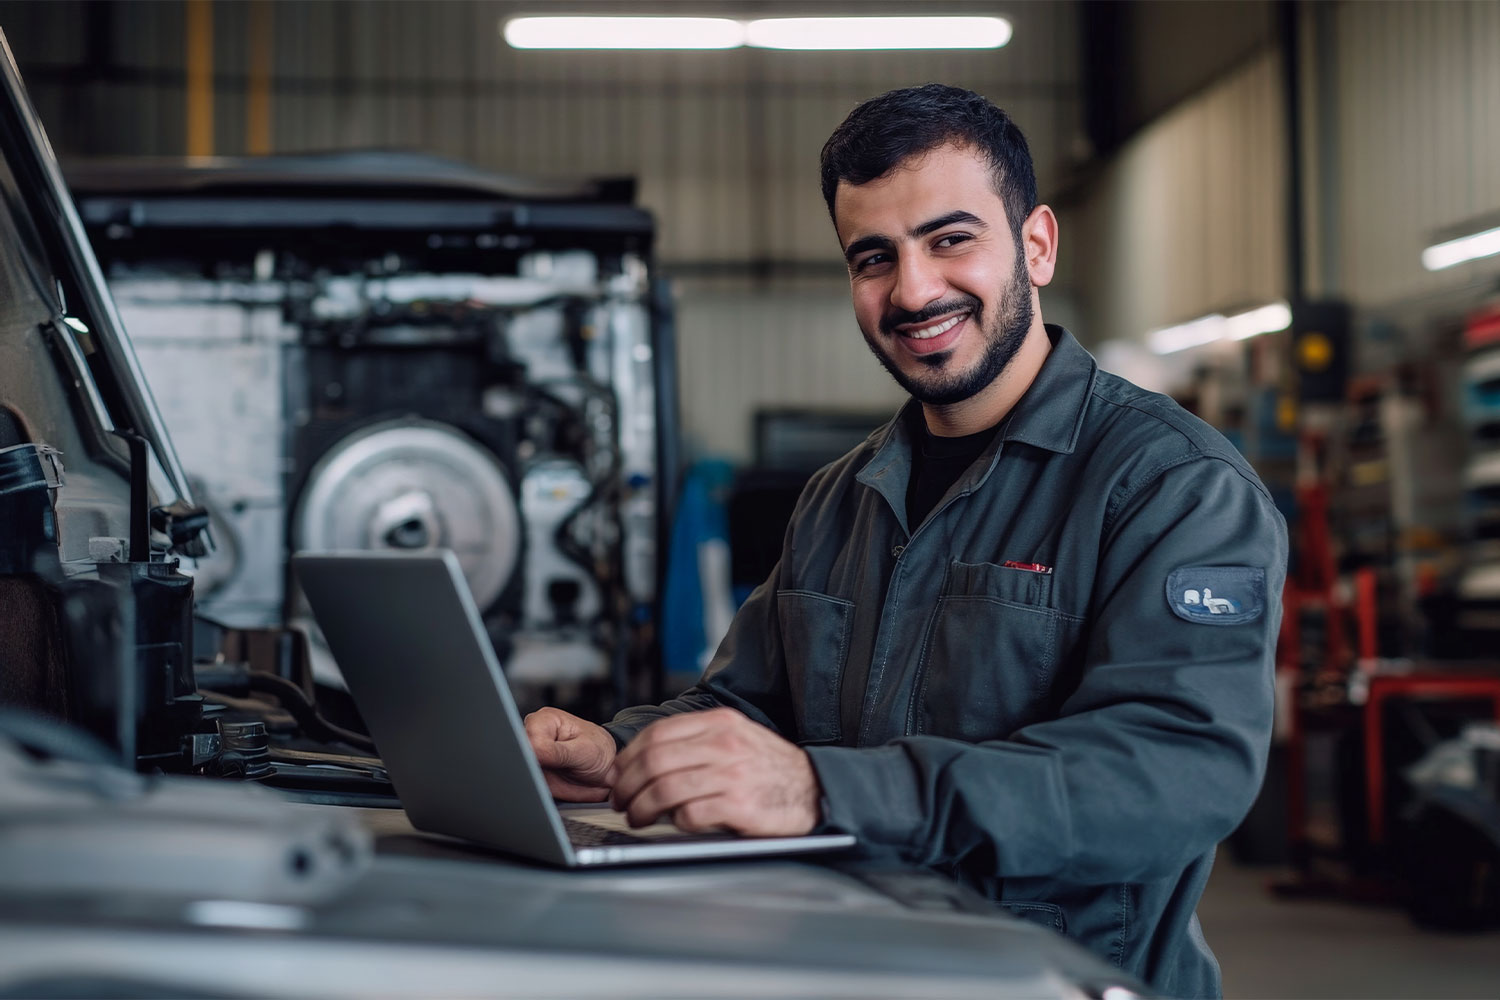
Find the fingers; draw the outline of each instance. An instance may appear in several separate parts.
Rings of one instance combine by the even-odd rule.
[[[747,835],[779,836],[804,835],[820,821],[819,784],[805,751],[731,709],[716,709],[659,720],[646,728],[617,756],[603,778],[612,785],[611,805],[625,813],[632,826],[646,825],[666,816],[683,829],[695,832],[725,827]]]
[[[698,766],[653,776],[638,791],[623,799],[612,793],[611,800],[617,810],[623,808],[632,826],[648,825],[693,800],[723,793],[723,775],[718,769],[707,766]]]
[[[525,734],[542,769],[569,772],[568,777],[595,786],[603,785],[605,772],[613,761],[615,748],[614,740],[603,728],[554,708],[544,708],[527,716],[524,721]]]
[[[735,729],[754,725],[741,714],[727,708],[668,717],[650,725],[618,755],[607,776],[612,788],[611,805],[625,812],[632,825],[645,825],[667,816],[684,829],[705,830],[722,825],[732,786],[741,772],[730,751]]]
[[[609,796],[609,787],[604,785],[588,785],[571,781],[552,771],[544,771],[543,776],[550,793],[555,799],[568,802],[602,802]]]
[[[612,788],[611,803],[617,809],[626,809],[647,784],[675,772],[705,767],[717,762],[714,748],[693,740],[673,740],[642,747],[627,759],[622,751],[606,778]]]
[[[650,724],[617,754],[614,763],[614,772],[617,777],[641,756],[672,742],[695,740],[703,737],[720,733],[741,723],[751,724],[746,717],[732,709],[719,708],[705,711],[685,713],[660,719]]]
[[[749,832],[745,825],[735,821],[731,799],[725,795],[710,795],[686,802],[673,810],[671,816],[673,824],[686,833],[705,833],[726,830]]]
[[[533,744],[539,764],[545,769],[552,768],[564,770],[588,770],[598,763],[597,748],[578,739],[567,739]]]
[[[555,741],[568,738],[577,732],[577,723],[584,721],[561,710],[549,707],[545,707],[527,715],[522,722],[527,736],[534,746],[549,744]]]

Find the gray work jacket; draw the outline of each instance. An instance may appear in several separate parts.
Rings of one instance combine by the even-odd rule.
[[[748,599],[698,685],[663,706],[626,710],[609,727],[621,742],[661,715],[728,705],[805,746],[822,787],[823,828],[857,834],[863,851],[940,869],[990,895],[1004,909],[1067,934],[1167,995],[1219,995],[1219,971],[1194,915],[1217,845],[1244,817],[1262,780],[1272,723],[1273,661],[1287,551],[1285,523],[1253,469],[1219,433],[1166,398],[1104,372],[1065,329],[1048,326],[1054,348],[984,454],[965,472],[919,527],[905,523],[913,437],[907,411],[813,477],[799,499],[777,570]]]

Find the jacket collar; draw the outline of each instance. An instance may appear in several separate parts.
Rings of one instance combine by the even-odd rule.
[[[1053,346],[1032,384],[1006,417],[999,437],[1006,441],[1017,441],[1061,454],[1071,454],[1076,447],[1097,373],[1097,363],[1067,329],[1048,323],[1046,330]]]
[[[1097,373],[1096,361],[1064,327],[1048,324],[1045,329],[1053,346],[1031,386],[1003,420],[1001,431],[974,465],[954,486],[955,491],[973,492],[989,477],[1006,442],[1015,441],[1062,454],[1071,454],[1076,447]],[[873,455],[855,479],[884,496],[904,529],[910,530],[905,522],[905,497],[911,471],[915,421],[921,421],[918,402],[910,399],[886,428]]]

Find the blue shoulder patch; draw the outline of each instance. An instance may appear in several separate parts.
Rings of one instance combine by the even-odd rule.
[[[1169,574],[1166,584],[1166,598],[1174,614],[1186,621],[1210,625],[1235,625],[1253,622],[1261,618],[1266,608],[1265,572],[1263,568],[1243,566],[1192,566],[1175,569]]]

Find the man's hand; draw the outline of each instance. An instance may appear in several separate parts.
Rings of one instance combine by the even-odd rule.
[[[602,727],[555,708],[546,707],[528,715],[524,721],[526,734],[536,755],[551,793],[557,799],[573,802],[598,802],[606,798],[611,788],[606,776],[616,755],[616,744],[613,737]]]
[[[688,833],[727,829],[749,836],[796,836],[810,833],[820,820],[820,787],[806,752],[733,709],[719,708],[667,717],[650,724],[619,753],[605,781],[613,787],[610,800],[615,809],[626,812],[631,826],[642,827],[665,817]]]

